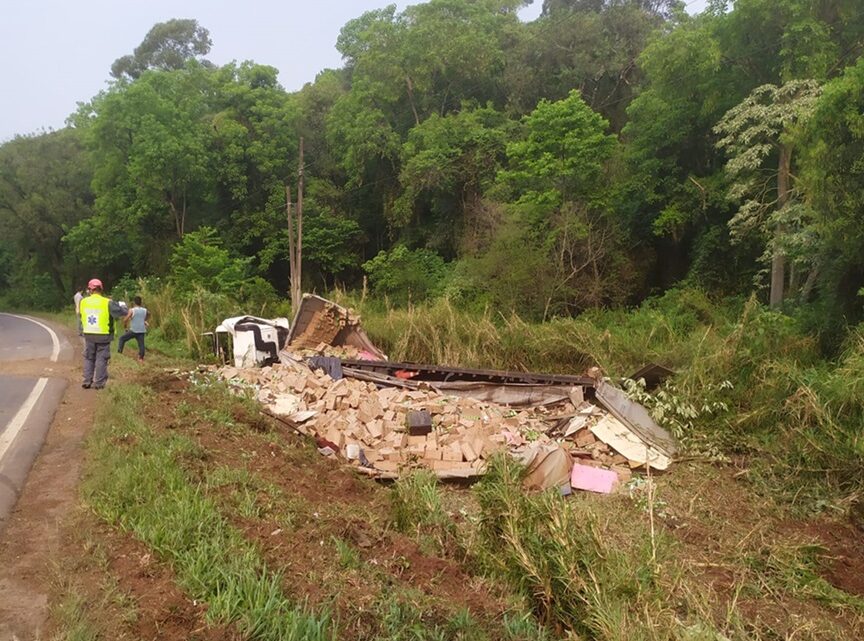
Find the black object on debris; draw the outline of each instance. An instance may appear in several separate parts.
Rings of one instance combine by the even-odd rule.
[[[407,419],[409,435],[414,436],[422,436],[431,433],[432,429],[432,418],[428,411],[424,410],[417,411],[413,410],[408,412]]]
[[[675,371],[655,363],[649,363],[628,377],[635,381],[641,379],[645,381],[646,389],[649,391],[658,387],[668,378],[675,375]]]
[[[321,369],[325,371],[333,380],[339,380],[343,378],[341,359],[337,357],[315,356],[307,359],[307,364],[312,370]]]

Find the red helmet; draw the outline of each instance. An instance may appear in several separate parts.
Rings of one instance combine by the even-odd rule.
[[[103,287],[101,280],[94,278],[95,279],[91,279],[88,283],[88,289],[92,290],[93,289],[102,289]]]

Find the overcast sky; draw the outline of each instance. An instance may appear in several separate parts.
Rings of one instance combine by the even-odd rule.
[[[366,11],[391,4],[386,0],[147,0],[132,2],[121,0],[0,0],[0,82],[3,90],[0,105],[0,142],[17,135],[62,127],[67,116],[76,109],[76,102],[88,100],[106,86],[112,61],[133,51],[154,24],[173,18],[193,18],[210,31],[213,47],[207,58],[217,64],[246,59],[277,67],[281,84],[288,90],[298,90],[324,68],[342,66],[335,44],[341,26]],[[520,14],[525,21],[539,16],[542,0],[537,0]],[[707,0],[692,0],[687,7],[692,14],[701,10]],[[399,9],[417,2],[397,2]]]

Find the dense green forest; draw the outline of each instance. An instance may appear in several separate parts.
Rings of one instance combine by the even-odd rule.
[[[441,297],[466,310],[490,307],[538,320],[575,315],[589,308],[632,305],[677,285],[693,286],[718,297],[757,294],[766,304],[807,311],[829,347],[862,317],[864,177],[864,11],[858,0],[712,0],[702,14],[690,17],[679,0],[545,0],[540,18],[523,24],[518,0],[434,0],[398,11],[395,6],[365,13],[344,25],[336,45],[345,62],[292,94],[278,85],[278,69],[253,61],[216,66],[205,59],[212,44],[206,27],[188,19],[157,24],[132,53],[106,65],[112,79],[105,91],[81,103],[63,130],[18,137],[0,146],[0,296],[11,306],[59,307],[93,274],[111,286],[132,277],[173,284],[181,294],[197,286],[255,305],[285,295],[289,288],[286,184],[295,198],[300,140],[304,141],[304,290],[366,289],[396,305]]]

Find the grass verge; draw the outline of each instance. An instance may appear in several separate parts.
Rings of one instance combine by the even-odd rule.
[[[288,602],[281,590],[281,577],[266,567],[257,549],[223,519],[214,503],[196,486],[190,484],[179,461],[183,459],[201,457],[201,452],[191,440],[178,435],[156,436],[141,419],[144,405],[149,401],[149,392],[141,386],[126,384],[110,388],[109,397],[97,414],[95,427],[88,446],[91,461],[83,493],[91,508],[104,520],[131,532],[174,568],[180,584],[192,597],[208,604],[207,618],[214,623],[234,622],[241,632],[251,638],[314,641],[334,638],[328,614],[315,614]]]

